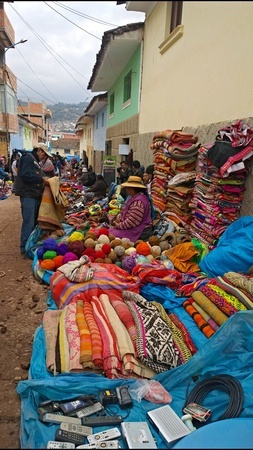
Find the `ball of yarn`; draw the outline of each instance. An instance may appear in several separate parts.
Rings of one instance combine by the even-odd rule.
[[[65,255],[68,251],[68,244],[63,243],[61,242],[58,246],[57,250],[57,254],[60,255]]]
[[[40,246],[37,250],[37,256],[39,260],[43,259],[44,250],[42,245],[41,248]]]
[[[116,261],[118,262],[115,262],[115,265],[121,268],[122,267],[122,263],[120,261]]]
[[[160,246],[159,245],[155,245],[151,247],[151,256],[152,254],[155,259],[157,257],[160,256],[162,251]]]
[[[171,246],[167,241],[163,241],[159,243],[160,249],[161,247],[162,252],[172,247]]]
[[[95,251],[93,247],[89,247],[83,251],[82,254],[83,255],[85,255],[91,257],[91,256],[94,257],[95,253]]]
[[[52,260],[53,258],[57,256],[57,255],[56,251],[50,250],[46,251],[43,255],[43,260],[50,259]]]
[[[93,239],[94,240],[98,239],[97,238],[97,237],[96,233],[90,230],[85,234],[85,240],[89,238]]]
[[[99,232],[99,236],[104,235],[108,236],[109,234],[109,229],[108,229],[104,227],[103,227],[98,230]]]
[[[160,241],[160,239],[156,236],[151,236],[148,241],[151,246],[152,248],[152,246],[156,246],[159,245]]]
[[[78,240],[81,241],[85,238],[84,237],[83,233],[79,232],[80,231],[76,231],[72,233],[69,237],[69,242],[78,241]]]
[[[133,269],[136,265],[136,259],[132,256],[125,256],[122,260],[122,268],[128,272],[131,273]]]
[[[109,254],[108,253],[108,258],[110,258],[113,262],[116,261],[117,257],[116,252],[115,254],[114,250],[111,250]]]
[[[56,269],[62,266],[63,264],[63,255],[59,255],[57,256],[53,259],[53,260]]]
[[[109,243],[110,241],[108,236],[104,234],[101,234],[98,238],[98,242],[102,244]]]
[[[40,263],[40,267],[46,270],[54,271],[55,269],[55,265],[54,261],[50,259],[45,259],[47,260],[42,260]]]
[[[84,245],[86,248],[91,247],[95,248],[96,242],[94,239],[90,238],[89,238],[84,241]]]
[[[106,255],[110,255],[109,254],[111,251],[111,247],[108,243],[104,243],[106,244],[103,244],[101,249]]]
[[[108,236],[110,241],[111,243],[115,238],[116,237],[112,234],[110,232]]]
[[[118,244],[115,248],[114,246],[114,251],[118,257],[120,257],[124,255],[125,254],[125,250],[123,246],[119,245]]]
[[[97,258],[93,261],[96,263],[104,263],[104,259],[102,258]]]
[[[95,246],[95,251],[103,250],[102,249],[103,244],[101,244],[97,243]]]
[[[44,252],[48,251],[49,250],[56,250],[58,245],[55,239],[51,238],[47,238],[44,242],[43,240],[43,246]]]
[[[146,258],[149,262],[152,262],[154,260],[154,256],[151,254],[149,255],[147,255]]]
[[[142,264],[149,263],[149,260],[143,255],[139,255],[137,258],[136,262],[138,263],[136,264]]]
[[[133,255],[134,257],[137,253],[137,252],[135,247],[129,247],[129,248],[125,250],[125,254],[128,256]]]
[[[112,240],[110,246],[111,244],[111,248],[115,248],[117,246],[121,245],[121,240],[118,238],[114,238],[116,239]]]
[[[122,240],[122,243],[121,244],[125,249],[126,250],[131,247],[130,243]]]
[[[104,263],[108,264],[112,264],[112,260],[110,258],[106,257],[105,259],[104,257]]]
[[[84,246],[84,242],[80,240],[76,240],[76,241],[69,242],[68,247],[69,252],[73,252],[74,253],[79,257],[81,256],[82,252],[83,251],[85,247]]]
[[[80,259],[72,252],[67,252],[63,257],[63,264],[65,264],[71,261],[74,261]]]
[[[136,250],[139,255],[147,256],[147,255],[151,253],[151,248],[149,244],[145,242],[141,242],[143,243],[139,243],[136,247]]]
[[[101,250],[97,251],[95,253],[95,260],[99,258],[104,259],[105,257],[105,253]]]

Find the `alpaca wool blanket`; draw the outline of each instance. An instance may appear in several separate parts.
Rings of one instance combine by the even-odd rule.
[[[79,332],[76,321],[76,304],[77,303],[73,302],[66,306],[66,316],[65,320],[66,332],[67,337],[69,346],[69,372],[82,371],[84,366],[79,362],[80,352],[80,337]]]
[[[68,203],[66,198],[64,194],[60,190],[60,184],[59,177],[53,177],[48,179],[49,185],[45,185],[41,202],[38,215],[38,224],[41,229],[53,230],[62,229],[62,223],[64,219],[65,214]]]

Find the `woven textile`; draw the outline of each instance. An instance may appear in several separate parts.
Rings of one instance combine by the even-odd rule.
[[[163,319],[170,329],[172,334],[173,341],[175,346],[178,350],[181,361],[182,364],[186,362],[190,359],[192,355],[189,349],[185,343],[181,332],[169,317],[164,308],[163,305],[157,302],[153,301],[153,305],[155,305],[159,312],[159,313]]]
[[[133,344],[135,352],[135,356],[137,356],[137,349],[136,345],[137,335],[136,326],[132,315],[128,307],[124,302],[123,299],[119,300],[111,297],[109,297],[110,302],[115,310],[118,316],[122,322],[125,326],[128,332]]]
[[[187,300],[183,302],[183,306],[188,313],[193,319],[199,328],[207,338],[210,338],[215,332],[204,318],[194,307],[189,300]]]
[[[90,302],[84,301],[84,308],[83,308],[85,320],[86,320],[88,328],[90,332],[91,339],[92,355],[92,361],[96,367],[100,368],[98,369],[103,369],[103,359],[102,355],[103,351],[103,345],[100,333],[94,317],[93,314],[93,310]]]
[[[113,328],[115,333],[121,358],[123,362],[124,368],[128,375],[137,376],[148,378],[152,378],[156,373],[151,369],[147,367],[142,363],[136,359],[134,355],[135,353],[133,344],[125,326],[124,326],[110,302],[108,296],[104,294],[99,296],[99,300],[103,306],[108,319],[111,324],[113,324]]]
[[[233,295],[227,292],[222,288],[212,283],[210,283],[210,285],[211,289],[226,300],[228,304],[232,305],[235,308],[236,312],[240,310],[247,310],[246,306],[236,297]]]
[[[66,332],[66,327],[65,323],[66,315],[66,310],[65,308],[60,316],[59,323],[59,341],[60,357],[61,371],[62,373],[67,372],[69,372],[69,345]]]
[[[218,307],[211,302],[211,300],[198,290],[192,293],[192,296],[195,302],[201,306],[217,324],[221,326],[228,318]]]
[[[232,284],[237,287],[247,292],[252,296],[253,296],[253,279],[241,274],[234,272],[228,272],[224,274],[225,278]]]
[[[103,344],[103,356],[104,372],[106,377],[111,379],[114,378],[122,377],[123,373],[122,362],[120,358],[120,355],[115,334],[112,326],[108,320],[103,307],[99,300],[99,297],[93,296],[91,300],[91,304],[93,309],[93,313],[100,332]]]
[[[79,363],[80,351],[80,337],[79,332],[76,321],[76,304],[77,303],[73,302],[66,306],[66,316],[65,321],[66,333],[69,345],[69,371],[83,371],[83,366]]]
[[[144,299],[141,295],[128,291],[124,291],[122,295],[124,300],[134,314],[134,319],[138,322],[137,329],[138,337],[137,341],[138,355],[142,362],[152,368],[157,372],[161,372],[175,367],[180,364],[180,360],[178,350],[175,348],[171,332],[169,328],[160,315],[156,307],[150,302]],[[137,320],[138,316],[141,320]]]
[[[253,298],[249,293],[242,290],[233,285],[227,280],[225,276],[221,277],[222,276],[219,276],[214,279],[211,281],[215,284],[236,297],[243,304],[249,311],[249,309],[253,309]]]
[[[44,313],[42,321],[45,336],[46,352],[46,364],[47,370],[52,371],[55,375],[56,371],[56,362],[55,358],[56,344],[58,333],[58,329],[59,319],[62,311],[58,310],[53,310],[48,309]]]
[[[195,302],[191,297],[189,300],[193,306],[203,317],[215,332],[219,327],[219,325],[208,315],[206,311],[204,311],[202,307]]]
[[[178,317],[175,313],[174,313],[167,314],[171,320],[177,327],[181,332],[185,343],[189,349],[193,356],[197,351],[197,348],[194,343],[190,335],[190,334],[185,326]]]
[[[84,315],[84,305],[83,300],[77,300],[76,303],[76,318],[77,326],[79,331],[80,339],[80,362],[83,366],[83,368],[91,368],[93,367],[92,358],[92,353],[91,338],[89,329],[86,321]]]
[[[206,284],[206,285],[199,288],[199,291],[203,293],[205,295],[222,311],[229,317],[239,311],[235,308],[235,307],[228,303],[226,299],[222,296],[220,295],[213,289],[212,288],[210,284]]]

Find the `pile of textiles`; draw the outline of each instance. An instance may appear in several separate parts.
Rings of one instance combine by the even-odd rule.
[[[245,183],[248,173],[248,169],[245,165],[244,161],[250,159],[253,154],[253,131],[245,124],[240,120],[236,124],[223,128],[219,131],[214,144],[203,146],[199,149],[197,174],[191,200],[189,205],[192,211],[190,224],[186,224],[186,228],[190,235],[199,239],[204,243],[211,246],[216,245],[218,240],[222,234],[230,224],[239,218],[245,187]]]
[[[178,174],[173,177],[168,181],[167,192],[167,198],[166,209],[164,213],[164,218],[174,220],[177,224],[181,224],[186,225],[191,219],[191,209],[189,205],[191,200],[195,182],[196,176],[196,171],[191,171]]]
[[[223,276],[219,276],[203,283],[196,291],[192,292],[189,298],[183,302],[183,306],[188,313],[193,318],[200,330],[204,333],[206,337],[210,338],[217,330],[221,326],[227,321],[229,317],[240,311],[253,310],[253,280],[250,276],[241,274],[234,272],[226,272]]]
[[[166,210],[168,201],[167,196],[168,181],[175,175],[193,171],[196,166],[196,160],[200,144],[197,136],[179,131],[171,130],[163,130],[165,131],[155,133],[150,147],[153,152],[155,168],[151,191],[151,196],[155,210],[162,214]]]
[[[116,266],[112,269],[106,264],[93,264],[94,273],[93,277],[85,282],[76,283],[72,282],[62,273],[58,271],[51,276],[50,283],[51,294],[57,309],[50,309],[45,312],[43,318],[43,328],[45,333],[47,370],[55,375],[60,373],[89,371],[93,373],[102,374],[108,378],[151,378],[157,374],[174,368],[188,361],[198,348],[180,317],[172,310],[167,312],[160,300],[161,294],[153,302],[140,291],[140,287],[154,282],[162,285],[169,293],[170,287],[178,290],[178,297],[171,291],[174,305],[180,306],[186,297],[180,297],[180,287],[189,286],[196,289],[203,280],[203,274],[183,274],[176,270],[168,270],[161,264],[141,266],[137,267],[133,276]]]

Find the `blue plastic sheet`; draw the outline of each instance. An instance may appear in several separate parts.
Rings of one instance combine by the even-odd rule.
[[[216,333],[210,339],[205,341],[202,347],[186,364],[157,375],[154,379],[158,380],[172,396],[171,406],[181,418],[184,401],[197,382],[215,375],[226,374],[233,376],[241,383],[244,393],[244,404],[240,417],[253,417],[253,397],[252,393],[253,377],[253,347],[252,343],[253,329],[253,311],[241,311],[230,317]],[[112,389],[120,385],[130,385],[136,381],[132,379],[124,379],[110,380],[100,375],[78,374],[61,374],[54,377],[45,377],[45,361],[35,356],[35,352],[43,342],[42,330],[40,327],[34,338],[33,358],[34,356],[33,367],[37,361],[37,373],[32,373],[36,378],[18,382],[17,391],[21,400],[21,425],[20,436],[21,448],[46,448],[47,440],[54,440],[55,432],[59,425],[45,424],[39,421],[37,408],[42,400],[49,399],[58,400],[70,398],[83,394],[97,394],[100,389]],[[111,408],[114,413],[123,415],[127,421],[145,421],[147,411],[162,406],[143,400],[139,403],[135,400],[128,417],[126,412],[114,404]],[[203,403],[212,409],[212,421],[218,420],[227,408],[229,400],[225,392],[216,390],[209,393]],[[156,430],[149,424],[151,431],[157,442],[157,448],[167,448],[166,444]],[[127,448],[125,441],[120,439],[121,448]],[[95,428],[95,432],[108,428],[109,427]],[[42,378],[37,379],[41,370]],[[45,359],[45,347],[43,350]]]

